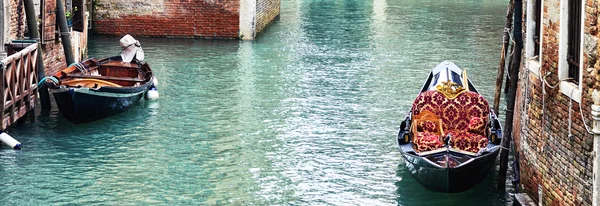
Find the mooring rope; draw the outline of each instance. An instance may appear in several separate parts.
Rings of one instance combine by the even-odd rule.
[[[52,76],[47,76],[49,77],[45,77],[40,80],[37,86],[40,87],[42,84],[43,83],[47,80],[50,80],[54,82],[54,83],[58,83],[59,81],[59,80]]]
[[[557,84],[553,85],[551,85],[547,82],[546,77],[550,75],[552,73],[549,73],[542,76],[541,81],[545,84],[541,86],[543,86],[542,106],[543,104],[542,113],[542,127],[543,127],[545,120],[545,93],[546,95],[545,86],[551,87],[549,88],[554,89],[558,87],[562,81],[566,81],[574,78],[567,78],[559,80]],[[569,138],[573,137],[572,136],[572,107],[573,93],[575,89],[576,88],[573,88],[570,93],[569,100],[569,118],[568,127]],[[589,134],[593,134],[588,126],[584,117],[581,102],[579,104],[580,111],[580,115],[585,129]]]

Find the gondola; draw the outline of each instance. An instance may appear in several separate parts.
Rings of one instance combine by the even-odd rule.
[[[120,113],[129,109],[144,96],[149,89],[154,86],[154,77],[150,66],[145,62],[143,62],[143,54],[139,42],[128,35],[121,39],[121,45],[124,49],[121,53],[121,55],[102,59],[91,58],[81,62],[72,65],[56,73],[46,84],[49,90],[53,95],[60,112],[63,116],[71,122],[76,124],[85,123],[105,118]]]
[[[486,176],[492,167],[499,152],[502,135],[500,123],[487,101],[476,89],[467,77],[466,71],[462,70],[453,63],[445,61],[433,68],[413,104],[405,119],[401,122],[397,140],[397,144],[405,161],[405,166],[411,174],[422,186],[431,191],[453,193],[464,192],[479,184]]]

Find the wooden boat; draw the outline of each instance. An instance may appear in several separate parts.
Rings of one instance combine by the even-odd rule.
[[[502,135],[500,123],[484,97],[478,93],[466,74],[452,62],[442,62],[431,71],[425,83],[402,124],[396,140],[405,162],[406,167],[417,181],[427,189],[432,191],[453,193],[466,191],[479,184],[486,176],[492,166],[499,152]]]
[[[59,82],[47,83],[48,88],[53,95],[60,112],[65,117],[70,121],[76,124],[89,122],[100,119],[126,111],[139,101],[153,84],[153,74],[151,69],[147,63],[135,59],[131,62],[123,62],[121,56],[116,56],[99,60],[92,58],[70,66],[58,72],[54,76]]]

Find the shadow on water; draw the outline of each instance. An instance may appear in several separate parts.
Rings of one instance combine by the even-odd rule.
[[[401,180],[394,182],[397,188],[396,192],[398,195],[397,200],[399,205],[474,205],[508,205],[507,197],[510,196],[507,192],[498,190],[497,187],[497,175],[498,161],[489,172],[484,180],[480,184],[469,190],[461,193],[444,193],[429,191],[422,186],[411,176],[410,171],[406,169],[404,163],[398,165],[396,176]]]

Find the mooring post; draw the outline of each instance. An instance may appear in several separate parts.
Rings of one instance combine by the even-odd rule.
[[[508,86],[507,100],[507,105],[505,117],[505,124],[502,141],[502,148],[500,151],[500,166],[498,178],[498,188],[503,190],[505,187],[508,164],[509,149],[511,144],[513,133],[513,127],[514,111],[516,96],[516,91],[518,84],[518,80],[521,63],[521,51],[523,43],[522,38],[522,0],[515,0],[514,3],[514,37],[515,41],[513,49],[513,56],[511,59],[511,64],[508,69],[510,82]]]
[[[37,56],[37,71],[38,81],[42,80],[45,76],[45,71],[44,61],[42,53],[41,45],[36,17],[35,16],[35,8],[32,0],[25,0],[24,2],[27,22],[29,31],[30,38],[34,39],[38,43]],[[40,96],[40,101],[42,110],[50,110],[51,106],[49,94],[46,87],[43,83],[38,89],[38,92]]]
[[[591,113],[593,121],[592,126],[592,132],[594,137],[593,146],[594,157],[593,164],[593,179],[592,206],[600,206],[600,175],[599,177],[600,169],[600,110],[600,91],[595,89],[592,93],[592,98],[594,103],[591,107]]]
[[[68,66],[74,63],[74,59],[72,51],[70,32],[68,28],[65,13],[64,5],[62,0],[57,0],[56,3],[57,4],[56,17],[59,27],[61,40],[64,52],[67,65]]]
[[[499,66],[496,80],[496,84],[494,100],[493,109],[496,114],[500,114],[499,111],[499,102],[500,102],[502,86],[505,68],[506,62],[506,55],[509,45],[510,40],[509,36],[510,28],[512,27],[513,13],[514,0],[510,0],[508,6],[507,10],[505,28],[504,26],[503,45],[501,51],[500,63]]]

